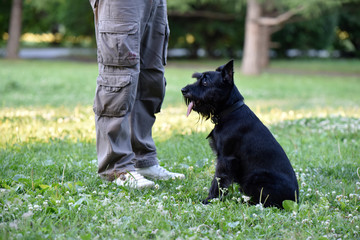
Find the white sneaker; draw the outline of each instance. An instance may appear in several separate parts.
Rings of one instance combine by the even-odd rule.
[[[144,168],[136,168],[136,171],[143,176],[146,177],[153,179],[162,180],[167,180],[171,178],[173,179],[177,178],[180,179],[184,179],[185,177],[185,175],[183,174],[170,172],[164,168],[158,165],[155,165],[150,167]]]
[[[115,181],[116,184],[120,186],[126,186],[132,188],[138,189],[149,188],[153,187],[155,184],[154,182],[146,179],[136,171],[132,171],[125,174],[121,175]]]

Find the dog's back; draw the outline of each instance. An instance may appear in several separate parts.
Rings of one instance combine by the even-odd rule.
[[[239,184],[244,194],[254,197],[252,202],[257,203],[261,200],[265,206],[276,206],[281,207],[284,200],[289,200],[298,201],[298,185],[294,171],[287,156],[282,148],[268,129],[246,105],[243,106],[219,120],[212,133],[214,151],[221,155],[219,159],[231,159],[231,179]]]

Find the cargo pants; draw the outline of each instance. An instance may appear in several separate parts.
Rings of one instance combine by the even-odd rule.
[[[164,98],[166,81],[164,75],[164,66],[166,62],[167,48],[169,33],[166,0],[89,0],[94,11],[95,23],[95,30],[97,45],[97,58],[99,71],[93,109],[95,114],[96,138],[99,175],[111,181],[121,174],[139,168],[148,167],[158,164],[156,149],[152,136],[152,127],[155,121],[155,113],[159,112]]]

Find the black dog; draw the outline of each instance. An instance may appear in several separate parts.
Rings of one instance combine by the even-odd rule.
[[[202,202],[206,204],[211,199],[219,197],[219,190],[228,188],[234,182],[239,184],[242,192],[251,198],[250,203],[254,204],[261,203],[266,207],[273,206],[281,208],[284,200],[298,201],[298,185],[295,173],[285,152],[270,132],[243,101],[244,99],[234,84],[233,75],[233,60],[213,71],[192,74],[197,80],[194,84],[188,85],[181,90],[188,107],[188,116],[192,109],[206,119],[211,118],[215,125],[208,137],[211,146],[217,156],[216,172],[207,198]]]

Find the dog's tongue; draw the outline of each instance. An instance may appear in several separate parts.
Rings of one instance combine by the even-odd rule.
[[[191,112],[194,105],[194,103],[195,102],[191,101],[188,106],[187,113],[187,118],[189,116]]]

